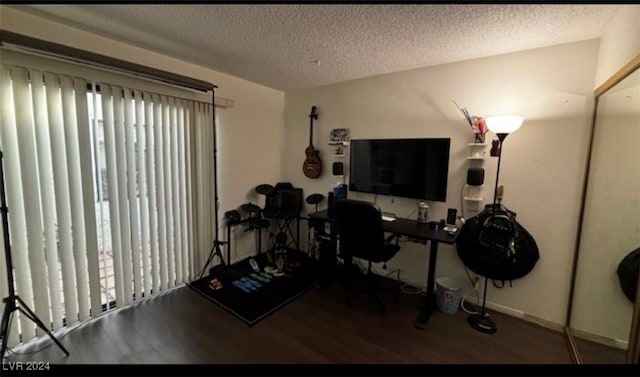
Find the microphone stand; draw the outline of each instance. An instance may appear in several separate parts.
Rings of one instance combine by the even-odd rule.
[[[13,312],[17,310],[36,324],[42,330],[48,334],[48,335],[65,354],[69,357],[69,353],[65,348],[45,325],[20,297],[15,292],[14,283],[13,268],[10,245],[10,238],[8,223],[8,210],[6,203],[3,163],[3,154],[0,150],[0,196],[1,202],[0,211],[2,215],[4,242],[4,248],[6,261],[7,279],[7,283],[9,295],[3,301],[5,305],[0,328],[0,336],[2,339],[0,350],[0,361],[3,359],[7,346],[13,314]]]

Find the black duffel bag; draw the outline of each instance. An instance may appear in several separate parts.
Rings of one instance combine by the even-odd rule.
[[[628,254],[622,259],[617,268],[617,273],[622,291],[631,302],[635,302],[636,292],[637,292],[638,276],[640,273],[640,248],[638,248]]]
[[[466,221],[462,227],[456,242],[458,255],[462,261],[471,271],[490,279],[508,281],[523,277],[532,270],[539,258],[539,250],[533,237],[524,227],[515,220],[516,214],[499,204],[495,207],[491,204],[486,206],[482,212]]]

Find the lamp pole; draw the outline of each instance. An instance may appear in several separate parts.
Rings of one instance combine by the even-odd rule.
[[[503,143],[510,132],[514,132],[522,125],[523,117],[519,116],[509,116],[503,116],[487,117],[486,122],[488,129],[494,132],[499,140],[497,151],[498,162],[495,181],[494,194],[490,223],[493,223],[495,214],[497,211],[498,187]],[[473,314],[467,317],[468,323],[476,330],[486,333],[494,333],[498,330],[495,324],[489,317],[486,312],[486,300],[488,279],[485,275],[483,299],[481,313]]]
[[[499,175],[500,173],[501,159],[503,144],[504,141],[508,135],[508,133],[498,133],[495,135],[499,138],[500,144],[498,150],[498,161],[496,175],[494,191],[493,206],[493,213],[497,212],[496,211],[498,191]]]

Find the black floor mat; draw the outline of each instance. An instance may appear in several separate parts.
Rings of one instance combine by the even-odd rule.
[[[187,284],[192,288],[242,320],[249,325],[253,325],[314,287],[324,276],[324,270],[317,260],[308,258],[306,254],[298,251],[287,251],[285,261],[284,274],[278,274],[275,266],[269,264],[265,252],[253,258],[258,262],[260,273],[255,273],[251,266],[248,258],[229,266],[226,272],[217,268],[218,272]],[[210,287],[211,281],[217,278],[222,287],[216,290]],[[244,290],[233,283],[244,286]]]

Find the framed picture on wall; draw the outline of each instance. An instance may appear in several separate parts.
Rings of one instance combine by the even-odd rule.
[[[330,137],[329,144],[332,145],[347,145],[349,142],[349,129],[345,128],[339,128],[335,129],[332,129],[330,133]]]

